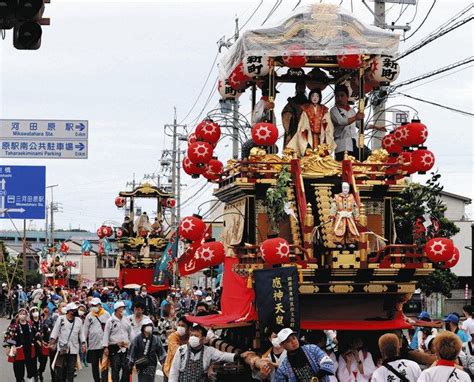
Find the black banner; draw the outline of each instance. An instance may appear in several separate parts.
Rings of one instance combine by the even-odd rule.
[[[300,322],[300,317],[298,291],[299,283],[298,273],[296,267],[281,267],[272,269],[256,270],[253,272],[255,283],[256,303],[259,319],[260,328],[263,330],[267,327],[278,328],[288,327],[296,331],[299,330]]]

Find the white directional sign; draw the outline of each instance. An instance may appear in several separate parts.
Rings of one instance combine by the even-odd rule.
[[[4,119],[0,121],[0,158],[31,158],[54,159],[87,159],[88,153],[88,121],[84,120],[9,120]]]

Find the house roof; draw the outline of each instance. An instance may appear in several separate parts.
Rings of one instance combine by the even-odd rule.
[[[467,205],[468,204],[472,203],[472,199],[468,197],[463,196],[445,191],[444,190],[440,192],[441,195],[464,201]]]

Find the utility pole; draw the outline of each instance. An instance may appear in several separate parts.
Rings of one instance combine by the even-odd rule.
[[[26,289],[26,274],[27,270],[26,253],[26,219],[23,219],[23,240],[22,244],[23,260],[23,281]]]
[[[162,156],[161,165],[166,168],[170,163],[164,158],[169,155],[171,158],[171,191],[177,202],[175,213],[171,213],[171,226],[176,227],[180,220],[181,194],[181,179],[180,175],[181,163],[181,156],[182,152],[179,146],[180,141],[187,141],[187,135],[179,132],[178,129],[186,129],[186,125],[181,125],[177,123],[177,116],[176,107],[174,107],[174,117],[173,124],[169,125],[170,124],[165,125],[165,133],[167,127],[172,129],[171,135],[172,139],[172,148],[171,152],[168,150],[164,150]]]
[[[385,110],[386,104],[385,99],[374,106],[374,129],[375,129],[372,140],[371,149],[373,150],[380,149],[382,140],[385,134],[386,116]],[[375,0],[374,5],[374,24],[379,27],[383,29],[385,26],[385,0]],[[380,90],[384,89],[382,86]]]
[[[176,196],[176,188],[177,186],[176,177],[177,165],[176,167],[177,153],[177,118],[176,107],[174,107],[174,113],[173,130],[172,137],[173,135],[172,156],[172,194]],[[174,227],[176,223],[177,219],[177,214],[172,214],[171,219],[171,225]],[[177,209],[179,209],[179,205],[178,204]]]
[[[233,142],[232,146],[233,148],[233,159],[238,160],[239,150],[239,101],[236,97],[233,102],[233,132],[232,136]],[[234,42],[238,40],[239,34],[239,20],[237,16],[235,19],[235,27]]]
[[[53,185],[52,185],[45,187],[51,189],[51,197],[50,210],[51,216],[50,235],[50,240],[52,245],[54,245],[54,211],[56,211],[58,210],[54,203],[54,195],[53,190],[54,188],[60,186],[57,184]]]
[[[363,0],[363,4],[367,7],[374,17],[374,25],[382,29],[387,29],[391,30],[400,29],[405,32],[411,29],[409,25],[396,25],[393,23],[389,25],[386,24],[386,3],[398,3],[403,7],[404,4],[409,5],[416,5],[416,0],[374,0],[374,11],[366,4],[365,0]],[[374,121],[373,125],[374,131],[371,147],[372,150],[380,149],[383,137],[384,137],[386,129],[386,115],[385,111],[386,105],[386,86],[381,86],[379,92],[381,100],[374,106]]]

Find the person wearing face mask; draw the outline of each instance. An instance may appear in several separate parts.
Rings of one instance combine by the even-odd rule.
[[[158,361],[163,362],[166,356],[166,355],[159,337],[153,334],[153,322],[148,318],[143,320],[140,332],[132,341],[130,349],[129,361],[130,363],[129,368],[131,371],[134,365],[136,367],[138,374],[138,382],[154,382],[155,380],[156,370]]]
[[[40,382],[44,382],[43,374],[46,368],[48,357],[48,351],[47,346],[45,346],[43,317],[40,317],[39,309],[36,307],[31,307],[30,312],[31,324],[35,332],[35,348],[37,363],[38,377]],[[45,340],[48,341],[48,339]]]
[[[207,372],[212,362],[236,362],[240,357],[244,358],[248,353],[238,354],[223,352],[211,347],[204,345],[207,334],[207,329],[195,323],[190,329],[188,344],[179,347],[174,356],[169,374],[168,382],[198,382],[207,380]]]
[[[144,314],[148,316],[153,316],[155,315],[155,311],[152,298],[148,294],[146,285],[142,285],[140,289],[140,293],[135,297],[133,302],[134,306],[139,302],[143,305],[144,309]]]
[[[57,351],[56,359],[54,368],[57,380],[60,381],[73,382],[77,357],[80,351],[86,352],[86,343],[83,330],[83,325],[82,320],[78,317],[78,306],[74,303],[68,303],[64,309],[66,313],[58,318],[51,333],[50,347]]]
[[[17,315],[16,319],[12,321],[5,334],[4,341],[4,346],[6,353],[9,357],[9,362],[13,362],[13,367],[15,378],[17,382],[24,382],[25,369],[26,367],[27,382],[37,378],[37,367],[36,352],[34,344],[35,342],[36,332],[29,319],[28,311],[24,308],[20,308]]]
[[[141,327],[144,320],[146,320],[150,319],[148,316],[144,315],[144,311],[145,307],[142,302],[138,301],[134,306],[134,313],[130,316],[128,318],[130,321],[131,326],[132,330],[132,339],[136,337],[141,331]]]
[[[103,339],[104,353],[110,359],[112,378],[113,382],[128,382],[130,372],[128,366],[128,352],[132,337],[132,331],[130,321],[125,315],[125,304],[121,301],[117,301],[114,306],[114,313],[108,320],[105,326]]]
[[[188,343],[189,335],[189,330],[191,323],[183,316],[177,320],[177,324],[176,331],[172,333],[168,336],[168,349],[166,359],[163,365],[164,380],[166,381],[168,379],[169,373],[174,356],[176,352],[179,347]]]
[[[275,377],[276,369],[280,366],[281,362],[286,356],[287,352],[281,345],[277,337],[277,334],[270,328],[266,328],[264,335],[272,345],[262,356],[262,360],[268,360],[270,363],[266,364],[258,370],[257,368],[252,368],[253,372],[253,377],[258,380],[265,381],[274,381]]]
[[[365,350],[363,344],[362,339],[358,337],[354,337],[349,342],[348,346],[341,345],[341,354],[338,359],[339,365],[337,375],[340,382],[368,382],[376,368],[371,353]]]
[[[78,317],[82,320],[83,324],[87,313],[85,305],[81,304],[79,304],[78,307]],[[81,350],[80,355],[80,361],[83,367],[88,367],[86,360],[86,352],[82,352]]]
[[[92,367],[92,374],[94,382],[107,382],[108,378],[108,370],[106,369],[101,374],[99,366],[103,353],[103,339],[105,326],[110,317],[109,313],[103,309],[100,298],[95,297],[90,302],[90,311],[85,318],[84,323],[84,336],[87,342],[88,348],[86,360]]]

